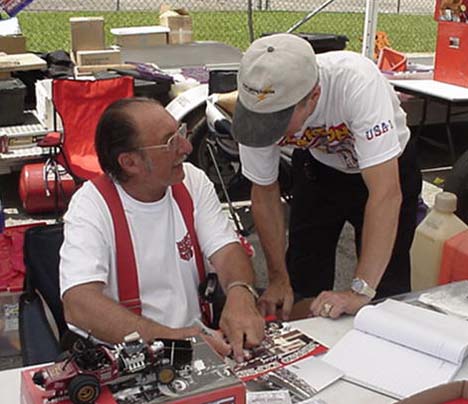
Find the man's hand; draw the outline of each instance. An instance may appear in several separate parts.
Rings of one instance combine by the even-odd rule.
[[[258,302],[258,307],[261,313],[264,317],[272,315],[276,315],[280,320],[288,320],[294,300],[293,292],[288,278],[286,275],[285,277],[273,279],[270,282],[268,287],[264,293],[263,293]]]
[[[253,295],[244,287],[239,286],[230,289],[227,295],[227,299],[220,320],[220,327],[232,348],[234,357],[237,362],[242,362],[244,359],[244,348],[251,348],[260,344],[264,337],[265,321],[257,309]]]
[[[348,314],[352,315],[356,314],[359,309],[371,301],[369,298],[365,296],[357,294],[351,291],[341,291],[337,292],[331,291],[323,291],[313,301],[310,306],[310,316],[316,316],[329,317],[335,319],[344,314]]]

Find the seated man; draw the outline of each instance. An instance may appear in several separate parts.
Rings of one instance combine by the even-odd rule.
[[[172,116],[156,101],[143,98],[130,98],[117,101],[104,112],[97,127],[95,145],[101,167],[114,184],[123,207],[132,241],[137,270],[141,315],[136,314],[119,303],[119,273],[117,269],[115,233],[111,214],[107,204],[93,182],[87,182],[75,193],[65,216],[64,243],[61,249],[60,275],[61,291],[66,319],[73,329],[89,332],[98,339],[112,343],[120,342],[127,334],[136,331],[146,340],[157,338],[181,339],[199,334],[200,329],[192,324],[202,316],[197,291],[199,280],[194,245],[171,186],[183,182],[193,202],[193,217],[196,234],[201,251],[215,269],[227,296],[219,325],[230,344],[236,359],[243,360],[243,346],[255,346],[263,340],[264,322],[256,307],[255,293],[251,287],[254,277],[250,261],[240,244],[217,198],[212,184],[204,173],[190,164],[183,162],[192,149],[191,143],[182,134]]]

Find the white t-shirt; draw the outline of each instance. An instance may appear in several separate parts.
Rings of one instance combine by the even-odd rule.
[[[145,203],[135,200],[125,192],[121,186],[117,185],[117,190],[122,201],[129,226],[136,260],[143,315],[166,326],[178,328],[192,325],[194,318],[200,318],[197,287],[198,289],[199,279],[194,256],[187,247],[187,230],[181,213],[170,189],[161,200],[151,203]],[[116,274],[116,250],[112,218],[103,197],[91,182],[87,182],[74,194],[65,218],[65,240],[60,252],[60,284],[62,296],[68,289],[80,284],[99,281],[105,284],[104,293],[118,302],[118,286]],[[212,184],[202,171],[190,164],[184,164],[185,177],[184,182],[193,200],[195,227],[201,249],[205,257],[209,257],[218,250],[227,244],[239,241],[227,217],[222,210]]]
[[[321,92],[316,109],[306,120],[301,130],[289,138],[284,138],[277,144],[260,148],[254,148],[240,145],[240,156],[244,175],[253,182],[262,185],[270,184],[277,180],[281,146],[288,146],[307,148],[316,159],[324,164],[346,173],[357,173],[361,170],[382,163],[400,155],[407,144],[410,134],[406,121],[406,114],[402,109],[397,95],[387,80],[379,71],[372,61],[355,53],[347,51],[336,51],[317,55],[320,72],[319,80]]]

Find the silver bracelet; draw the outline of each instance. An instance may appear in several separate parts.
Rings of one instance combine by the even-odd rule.
[[[241,281],[234,281],[227,286],[226,291],[226,295],[229,291],[229,290],[235,287],[239,287],[238,286],[246,288],[252,295],[255,299],[256,301],[259,297],[259,296],[257,292],[254,288],[253,286],[248,283]]]

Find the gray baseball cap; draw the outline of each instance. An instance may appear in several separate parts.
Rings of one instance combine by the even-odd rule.
[[[238,88],[238,97],[233,119],[233,135],[236,141],[244,145],[252,147],[264,147],[274,144],[284,135],[296,105],[300,101],[309,93],[318,81],[318,66],[313,48],[307,41],[293,34],[277,34],[261,38],[253,42],[242,57],[237,78]]]

